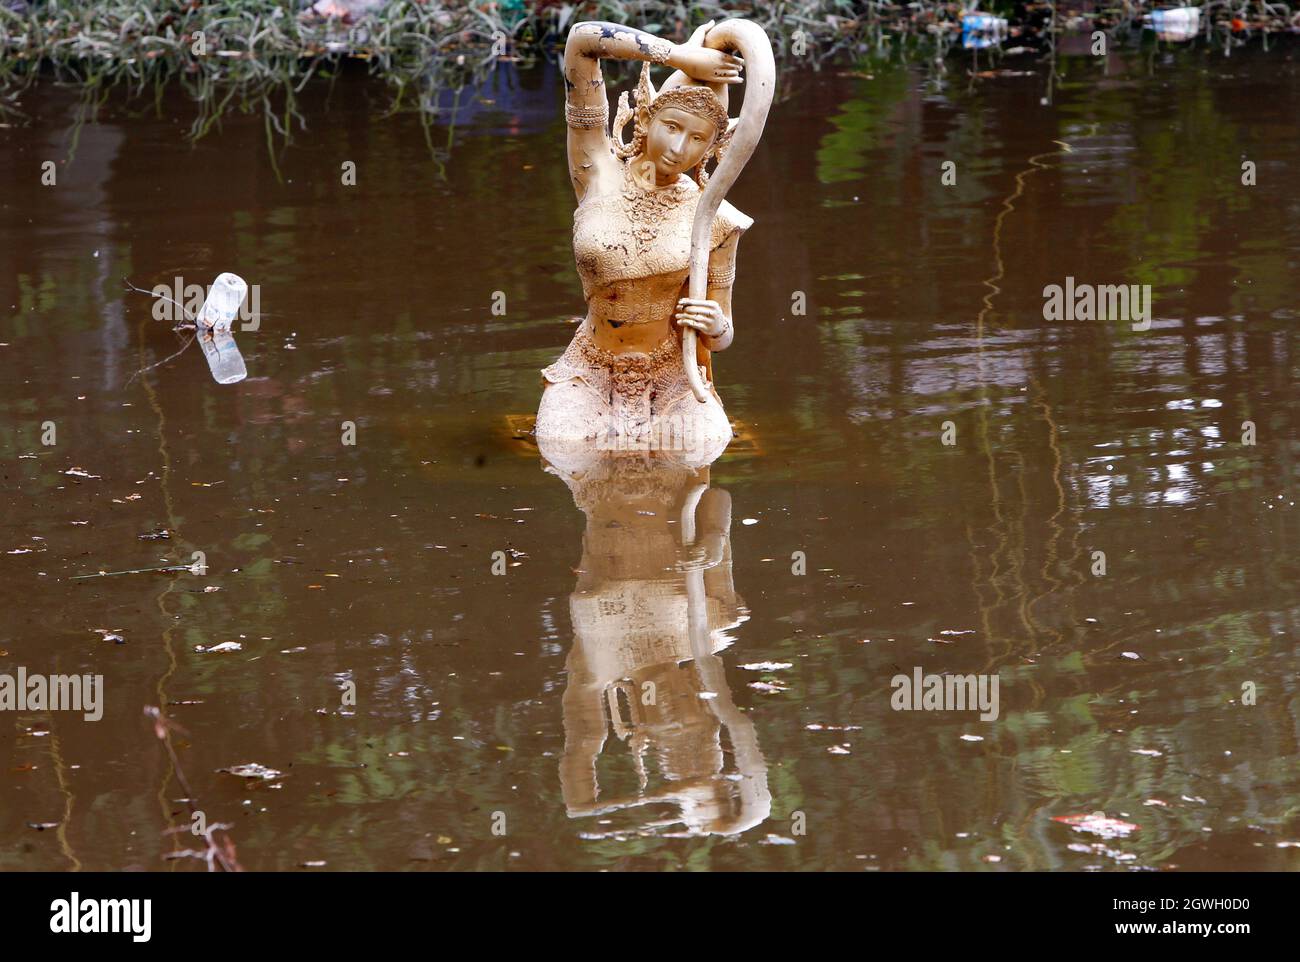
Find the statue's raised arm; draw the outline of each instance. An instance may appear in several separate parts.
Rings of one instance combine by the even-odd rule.
[[[579,202],[591,180],[617,171],[609,137],[609,102],[600,65],[600,59],[637,60],[674,67],[679,71],[664,84],[665,88],[678,85],[688,78],[711,85],[716,92],[721,91],[725,108],[725,85],[740,82],[741,61],[722,52],[706,48],[700,42],[711,23],[700,28],[686,44],[677,44],[641,30],[601,21],[588,21],[577,24],[571,29],[566,43],[563,68],[566,94],[565,112],[568,129],[568,156],[571,177]]]

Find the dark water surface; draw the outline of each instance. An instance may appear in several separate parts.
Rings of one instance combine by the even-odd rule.
[[[0,670],[104,674],[104,720],[38,710],[0,714],[0,869],[203,868],[163,856],[191,844],[183,790],[142,709],[160,703],[181,726],[176,752],[207,820],[227,822],[246,869],[541,868],[1057,869],[1296,868],[1300,821],[1296,463],[1300,211],[1300,79],[1286,50],[1228,58],[1199,51],[1067,60],[1052,106],[1040,75],[931,87],[917,69],[828,70],[789,77],[760,151],[729,198],[757,221],[740,246],[735,345],[715,360],[723,400],[746,431],[703,480],[626,462],[565,483],[507,420],[536,410],[540,368],[560,352],[581,309],[556,74],[527,73],[467,101],[455,130],[385,113],[388,90],[347,80],[303,94],[309,128],[271,162],[262,114],[233,114],[194,147],[184,139],[195,106],[166,97],[166,119],[118,104],[78,129],[75,95],[46,86],[23,98],[33,123],[0,128],[0,289],[4,482]],[[121,283],[207,283],[228,269],[261,286],[261,330],[236,334],[251,376],[217,386],[196,348],[130,384],[132,373],[180,344]],[[999,672],[1001,716],[891,710],[892,676],[924,672]],[[1084,284],[1152,284],[1154,322],[1044,321],[1042,289],[1069,276]],[[1100,811],[1139,827],[1117,840],[1075,832],[1052,818]],[[80,575],[187,563],[205,551],[208,574]],[[283,774],[259,781],[216,771],[250,762]],[[39,186],[45,159],[57,161],[57,187]],[[943,161],[957,163],[957,186],[940,184]],[[339,184],[346,160],[357,163],[357,187]],[[1258,186],[1241,185],[1244,160],[1257,164]]]

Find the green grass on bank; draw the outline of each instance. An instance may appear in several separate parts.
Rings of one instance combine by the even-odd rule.
[[[635,25],[668,37],[684,38],[698,23],[737,15],[754,19],[767,28],[779,52],[786,52],[796,31],[803,30],[811,47],[824,54],[850,46],[862,37],[864,12],[875,5],[857,0],[804,0],[745,3],[666,3],[659,0],[603,1],[564,5],[553,0],[503,0],[499,2],[443,2],[439,0],[392,0],[347,20],[321,18],[291,0],[93,0],[0,0],[0,82],[12,82],[45,68],[62,78],[87,83],[110,79],[146,81],[158,73],[216,74],[234,80],[268,74],[301,73],[322,62],[345,56],[366,60],[383,74],[413,75],[442,59],[462,63],[501,54],[535,56],[548,44],[559,44],[574,21],[602,18]]]
[[[296,94],[313,77],[333,77],[342,61],[364,64],[395,87],[394,106],[428,106],[437,87],[465,84],[501,56],[527,60],[557,52],[570,25],[581,20],[600,19],[633,25],[679,41],[705,20],[744,16],[766,28],[780,62],[818,63],[842,55],[884,55],[924,44],[933,59],[958,42],[962,12],[977,5],[1010,17],[1014,34],[1005,46],[1029,43],[1039,49],[1064,30],[1133,24],[1155,0],[1060,0],[1056,3],[1011,0],[886,2],[882,0],[768,0],[686,3],[669,0],[595,0],[576,4],[551,0],[371,0],[369,11],[347,19],[327,19],[307,11],[303,0],[0,0],[0,112],[20,112],[21,93],[40,78],[77,85],[92,109],[113,88],[125,87],[134,94],[160,93],[165,83],[180,82],[200,106],[192,133],[200,136],[230,104],[264,109],[269,127],[287,136]],[[1203,6],[1206,40],[1235,42],[1232,24],[1241,22],[1251,29],[1292,30],[1290,7],[1258,0],[1211,0]]]
[[[388,0],[351,19],[322,18],[294,0],[79,0],[0,0],[0,112],[21,115],[21,93],[40,79],[81,87],[88,112],[93,113],[112,89],[126,88],[131,95],[160,95],[164,84],[180,83],[199,105],[191,135],[200,137],[229,106],[265,111],[268,127],[286,137],[295,116],[295,95],[314,77],[334,77],[342,61],[362,64],[395,87],[394,108],[431,105],[436,88],[466,84],[502,56],[526,61],[558,51],[571,24],[596,18],[635,25],[673,39],[685,39],[696,25],[741,15],[765,26],[780,58],[798,54],[817,61],[861,46],[871,23],[882,17],[863,17],[864,9],[887,11],[887,5],[861,0],[760,0],[750,3],[676,3],[659,0],[603,0],[574,4],[543,0]],[[807,50],[796,48],[800,30]]]

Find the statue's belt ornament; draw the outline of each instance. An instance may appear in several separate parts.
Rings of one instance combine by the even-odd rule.
[[[542,372],[548,381],[555,383],[578,377],[610,404],[617,398],[642,399],[648,394],[652,406],[662,410],[691,391],[683,368],[679,346],[675,335],[668,335],[648,353],[616,353],[597,347],[585,325],[580,325],[574,337],[560,358]]]

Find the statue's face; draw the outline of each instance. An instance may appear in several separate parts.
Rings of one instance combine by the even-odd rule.
[[[712,145],[716,131],[712,121],[676,107],[665,107],[652,119],[646,138],[645,156],[654,163],[659,178],[674,178],[697,165]]]

